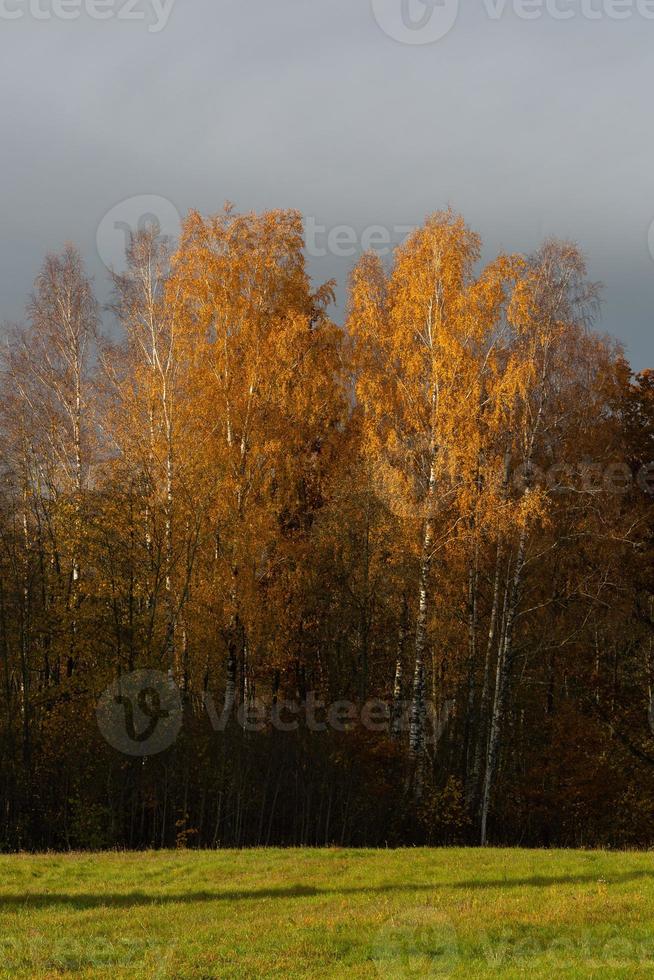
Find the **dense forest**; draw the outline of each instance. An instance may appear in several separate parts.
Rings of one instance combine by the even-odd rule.
[[[123,272],[112,274],[112,304],[102,310],[75,248],[45,258],[22,324],[6,329],[0,353],[0,849],[280,845],[504,844],[654,846],[654,575],[654,373],[633,374],[618,344],[594,331],[601,296],[574,244],[549,240],[534,255],[502,255],[482,268],[479,238],[452,212],[434,214],[385,261],[366,253],[352,270],[344,328],[330,319],[334,283],[312,286],[305,263],[302,217],[297,212],[238,214],[228,207],[212,218],[190,213],[174,246],[149,227],[132,235]],[[181,713],[171,740],[147,741],[172,720],[167,693]],[[122,752],[97,707],[124,721]]]

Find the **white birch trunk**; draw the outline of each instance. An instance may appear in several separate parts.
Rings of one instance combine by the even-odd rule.
[[[525,558],[527,527],[526,521],[521,531],[514,573],[508,597],[505,621],[497,660],[495,689],[488,743],[486,763],[481,804],[481,826],[480,841],[483,847],[487,842],[487,825],[491,798],[498,764],[501,736],[501,728],[505,711],[512,660],[513,627],[517,606]]]

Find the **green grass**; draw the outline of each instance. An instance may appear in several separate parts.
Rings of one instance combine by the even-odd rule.
[[[159,977],[163,978],[260,977],[465,977],[654,976],[654,856],[644,853],[437,850],[359,851],[333,849],[326,851],[171,852],[136,854],[9,856],[0,858],[0,977]]]

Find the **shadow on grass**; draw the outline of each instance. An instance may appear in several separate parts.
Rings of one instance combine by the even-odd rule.
[[[610,885],[626,883],[642,879],[654,877],[654,871],[645,870],[605,875],[599,870],[589,874],[575,874],[556,876],[534,876],[518,878],[488,879],[482,879],[454,882],[446,886],[455,889],[498,889],[516,887],[547,887],[561,885],[577,885],[596,884],[600,882]]]
[[[320,888],[301,884],[285,887],[249,890],[203,891],[180,893],[147,893],[141,892],[119,893],[26,893],[22,895],[0,895],[0,911],[9,911],[27,908],[43,908],[53,906],[67,906],[80,910],[99,908],[127,908],[139,906],[200,903],[205,902],[306,898],[335,895],[406,893],[432,891],[437,889],[454,890],[498,889],[521,887],[541,887],[594,884],[601,880],[608,885],[621,884],[652,877],[654,873],[644,870],[603,877],[598,874],[496,879],[486,879],[445,882],[392,884],[335,888]]]

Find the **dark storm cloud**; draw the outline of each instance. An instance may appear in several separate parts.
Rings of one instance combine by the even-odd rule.
[[[103,216],[120,201],[142,196],[166,198],[178,212],[216,210],[229,198],[241,209],[294,206],[327,230],[346,224],[358,235],[372,224],[390,229],[419,222],[426,213],[451,203],[483,237],[487,257],[499,249],[530,250],[549,234],[576,239],[588,255],[590,276],[605,282],[602,328],[623,339],[637,368],[654,362],[651,319],[654,295],[654,263],[648,247],[648,229],[654,217],[654,137],[651,124],[653,22],[634,9],[619,21],[597,0],[594,19],[572,2],[573,17],[558,19],[544,8],[536,19],[524,19],[513,3],[448,4],[453,23],[440,39],[427,44],[397,41],[401,0],[178,0],[174,3],[130,0],[64,0],[65,21],[51,0],[0,0],[2,220],[0,247],[0,316],[18,318],[43,253],[70,239],[78,243],[104,296],[106,278],[95,237]],[[310,261],[315,278],[345,277],[353,259],[320,247]],[[417,40],[415,26],[431,16],[420,0],[405,1],[404,13],[415,22],[403,40]]]

